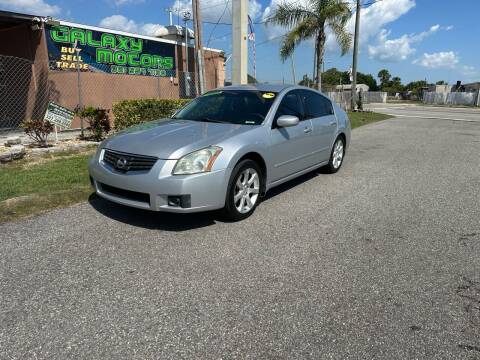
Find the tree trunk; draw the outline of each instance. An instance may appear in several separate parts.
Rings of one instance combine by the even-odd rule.
[[[324,47],[326,38],[323,24],[316,40],[316,72],[315,85],[317,90],[321,91],[322,81],[321,82],[322,73],[323,57],[325,48]]]

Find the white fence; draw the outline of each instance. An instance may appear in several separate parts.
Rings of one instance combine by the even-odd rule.
[[[342,91],[338,92],[327,92],[326,95],[331,99],[341,106],[342,108],[346,109],[350,109],[351,101],[351,91]],[[387,92],[372,92],[362,92],[362,98],[363,104],[374,103],[386,103],[387,99]]]
[[[480,106],[480,96],[478,91],[473,93],[461,92],[442,93],[438,92],[425,92],[423,98],[423,103],[427,104],[442,105],[455,105],[476,106]]]

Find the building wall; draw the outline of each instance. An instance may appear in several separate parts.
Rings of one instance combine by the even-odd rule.
[[[0,66],[2,73],[0,88],[1,92],[0,97],[0,128],[17,128],[24,119],[42,118],[48,103],[48,93],[45,89],[48,85],[48,64],[45,60],[47,55],[43,30],[32,30],[30,22],[27,21],[11,27],[0,29]]]
[[[79,89],[76,71],[49,70],[46,36],[44,30],[33,30],[29,20],[18,25],[7,28],[0,29],[0,70],[6,74],[0,85],[0,128],[16,128],[24,119],[43,118],[48,102],[52,101],[73,110],[77,107],[79,100]],[[186,97],[184,73],[187,69],[185,58],[185,47],[180,44],[175,46],[176,52],[176,78],[161,78],[145,76],[106,74],[98,72],[80,72],[80,88],[83,105],[111,109],[113,102],[128,99],[151,98],[173,98]],[[205,50],[205,70],[207,90],[224,85],[224,55],[217,51]],[[189,48],[189,71],[193,72],[195,61],[193,48]],[[195,87],[198,82],[192,72],[192,86]],[[71,127],[79,127],[79,120],[75,119]]]
[[[122,100],[147,98],[174,99],[184,97],[185,91],[185,85],[182,72],[186,70],[185,47],[178,44],[176,48],[177,64],[177,76],[173,78],[110,74],[106,73],[80,72],[80,87],[78,82],[77,71],[49,71],[50,93],[51,101],[74,110],[79,102],[79,87],[81,92],[81,98],[83,106],[90,106],[111,109],[114,103]],[[219,52],[205,51],[205,60],[206,89],[209,90],[223,85],[224,80],[223,57]],[[194,50],[189,48],[189,70],[193,72],[194,60]],[[80,127],[80,120],[76,118],[72,124],[73,129]],[[193,86],[198,84],[194,74],[192,74]],[[109,113],[113,121],[113,114]]]

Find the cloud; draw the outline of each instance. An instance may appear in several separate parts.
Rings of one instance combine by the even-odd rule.
[[[229,23],[232,21],[232,2],[235,0],[200,0],[200,8],[202,16],[202,21]],[[192,0],[175,0],[171,7],[180,13],[180,16],[183,11],[188,11],[193,15],[192,6]],[[256,0],[249,0],[249,14],[252,19],[256,19],[261,12],[262,5]]]
[[[113,0],[113,4],[116,6],[121,6],[131,4],[136,4],[145,2],[145,0]]]
[[[412,9],[415,5],[415,0],[383,0],[376,2],[370,6],[361,10],[361,17],[360,22],[361,26],[360,37],[361,46],[365,44],[373,37],[377,36],[386,25],[395,21]],[[263,21],[268,19],[274,12],[278,5],[286,2],[291,3],[299,3],[308,6],[309,0],[270,0],[270,4],[265,9],[262,16]],[[270,26],[266,26],[266,32],[269,39],[275,38],[283,34],[288,30],[279,26]],[[339,49],[335,38],[327,28],[326,50],[332,52]],[[355,26],[355,12],[347,23],[347,30],[353,34]],[[353,7],[355,1],[349,1]]]
[[[479,72],[478,71],[475,67],[467,65],[464,65],[460,67],[460,73],[465,76],[470,77],[476,76]]]
[[[415,0],[384,0],[375,2],[373,5],[361,10],[361,16],[360,25],[361,29],[360,34],[360,42],[364,44],[371,38],[377,36],[386,25],[395,21],[402,16],[410,11],[416,5]],[[354,13],[348,24],[348,28],[351,33],[354,33],[355,23],[355,15]]]
[[[413,63],[426,68],[433,69],[445,68],[454,69],[458,64],[460,60],[457,54],[452,51],[447,52],[425,53],[419,58],[413,61]]]
[[[121,6],[125,5],[134,4],[144,3],[146,1],[144,0],[110,0],[112,4],[118,7]]]
[[[308,7],[309,1],[307,0],[271,0],[270,4],[264,9],[262,16],[262,21],[267,21],[274,13],[279,5],[287,3],[290,4],[300,4],[304,6],[304,7]],[[265,25],[265,30],[267,37],[267,39],[271,40],[277,38],[286,33],[289,29],[276,25],[267,24],[269,25]]]
[[[0,6],[4,7],[5,9],[10,10],[28,13],[34,15],[47,16],[51,16],[56,15],[60,13],[60,8],[56,5],[51,5],[42,0],[0,0]]]
[[[376,45],[368,45],[368,51],[370,58],[385,62],[396,62],[405,60],[417,50],[413,46],[414,44],[419,43],[428,37],[442,29],[447,30],[451,27],[442,27],[438,24],[430,27],[429,30],[416,34],[407,34],[395,39],[389,39],[390,32],[385,29],[382,29],[377,37],[377,41]]]
[[[166,27],[159,24],[145,23],[138,23],[133,20],[129,19],[122,15],[113,15],[100,20],[99,26],[110,29],[120,30],[123,31],[152,36],[156,35]]]

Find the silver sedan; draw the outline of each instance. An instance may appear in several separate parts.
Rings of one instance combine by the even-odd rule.
[[[297,86],[256,85],[252,86],[232,86],[210,91],[192,101],[170,118],[148,122],[128,129],[117,134],[103,142],[88,165],[92,183],[98,195],[114,202],[143,209],[183,213],[221,209],[225,216],[232,220],[241,220],[251,215],[265,193],[274,187],[322,166],[331,174],[340,170],[350,139],[350,122],[345,112],[327,97],[314,90]]]

